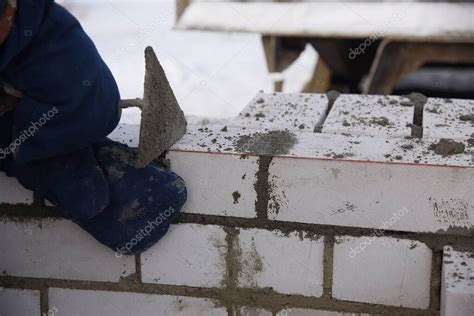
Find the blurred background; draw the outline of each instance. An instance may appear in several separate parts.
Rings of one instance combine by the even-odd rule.
[[[199,2],[229,2],[224,0],[211,1],[189,0],[108,1],[100,0],[64,0],[59,2],[79,19],[115,76],[123,99],[141,97],[143,93],[144,59],[143,53],[146,46],[153,46],[163,66],[183,110],[189,117],[226,118],[236,116],[258,91],[309,92],[323,92],[330,88],[349,93],[360,93],[381,40],[377,37],[358,60],[358,66],[338,71],[338,60],[349,60],[347,53],[352,48],[357,48],[364,38],[346,41],[339,52],[343,52],[344,57],[338,56],[334,46],[321,45],[309,37],[284,37],[263,36],[257,32],[233,32],[241,26],[229,25],[236,21],[225,21],[228,11],[212,7],[198,7],[190,9],[190,5]],[[474,73],[470,65],[460,61],[455,65],[443,63],[418,69],[416,73],[404,77],[394,90],[393,94],[420,91],[432,96],[455,97],[473,97]],[[378,23],[371,20],[380,14],[345,4],[341,9],[333,23],[343,27],[346,20],[354,19],[353,31],[357,33],[359,25]],[[472,11],[466,11],[463,16],[452,16],[452,22],[469,30],[473,28]],[[256,8],[254,17],[243,16],[242,12],[236,12],[242,20],[255,20],[240,23],[252,27],[261,17],[264,24],[266,8]],[[415,28],[409,21],[396,20],[384,25],[382,32]],[[126,109],[123,122],[139,124],[141,112],[137,109]],[[333,67],[331,85],[318,86],[321,82],[313,77],[315,72],[327,77],[325,70]],[[216,20],[227,28],[223,31],[210,32]],[[320,63],[317,71],[318,54],[315,48],[325,55],[326,63]],[[440,18],[425,16],[420,12],[420,20],[426,18],[426,23]],[[185,18],[178,30],[175,24],[184,14]],[[387,12],[388,19],[396,19],[392,12]],[[308,85],[313,79],[313,88],[308,90]],[[284,23],[293,24],[290,16]],[[280,28],[280,33],[285,31],[283,22]],[[471,1],[452,1],[466,4]],[[425,2],[405,0],[401,2]],[[453,91],[463,86],[462,91]],[[351,27],[346,30],[350,36]],[[333,25],[328,25],[328,33]],[[441,16],[449,13],[439,12]],[[251,1],[233,1],[238,2],[255,2]],[[395,3],[402,1],[387,1]]]
[[[259,34],[201,32],[192,32],[180,30],[173,30],[176,9],[175,0],[145,1],[67,1],[58,1],[74,14],[81,22],[85,30],[94,41],[103,58],[111,69],[118,83],[122,98],[134,98],[143,96],[144,60],[144,50],[146,46],[153,46],[172,86],[180,104],[186,114],[215,118],[223,118],[235,116],[256,94],[259,90],[272,91],[272,81],[268,74],[261,42]],[[302,57],[301,61],[286,72],[288,76],[294,75],[295,86],[294,91],[298,91],[298,81],[302,86],[309,78],[311,70],[314,66],[316,53],[310,46]],[[140,113],[139,109],[129,109],[124,113],[128,118],[127,122],[140,123]],[[302,77],[305,69],[307,78]],[[292,68],[300,68],[295,72]]]

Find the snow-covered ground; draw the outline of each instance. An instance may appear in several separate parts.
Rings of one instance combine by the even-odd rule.
[[[115,76],[123,98],[141,97],[143,93],[144,61],[143,51],[146,46],[153,46],[165,70],[181,106],[186,114],[215,118],[235,117],[259,90],[272,91],[273,86],[267,71],[259,34],[218,33],[174,30],[175,8],[174,0],[136,1],[108,1],[66,0],[61,2],[80,20],[85,30],[93,40]],[[308,48],[297,63],[285,72],[284,77],[290,79],[284,90],[289,92],[298,91],[307,79],[314,66],[316,54],[312,49]],[[122,122],[139,123],[141,113],[136,109],[126,109]]]

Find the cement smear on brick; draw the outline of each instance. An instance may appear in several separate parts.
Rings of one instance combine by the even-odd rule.
[[[474,112],[473,114],[469,114],[461,115],[459,118],[460,120],[468,122],[468,121],[472,123],[474,126]]]
[[[286,131],[272,131],[263,133],[258,132],[250,135],[241,135],[234,143],[234,148],[238,151],[264,156],[275,156],[288,154],[297,142],[297,138],[293,133]]]
[[[461,154],[463,153],[465,149],[465,145],[461,142],[457,142],[451,139],[446,139],[442,138],[444,139],[440,139],[438,143],[434,143],[430,146],[430,150],[433,150],[436,154],[445,156],[450,155]]]

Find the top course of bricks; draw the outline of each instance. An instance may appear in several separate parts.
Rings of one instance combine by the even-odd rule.
[[[259,93],[242,111],[237,117],[232,119],[225,125],[189,126],[186,135],[172,147],[171,151],[205,152],[218,154],[267,156],[314,159],[444,166],[473,168],[474,162],[474,100],[428,99],[421,104],[408,97],[391,96],[342,95],[330,101],[326,94],[305,94]],[[138,146],[139,126],[122,124],[111,134],[112,138],[123,142],[131,146]],[[452,151],[447,154],[437,153],[434,149],[441,139],[453,140],[458,151]],[[413,136],[413,129],[422,130],[421,135]],[[416,123],[418,117],[422,124]],[[463,149],[459,153],[459,145]]]

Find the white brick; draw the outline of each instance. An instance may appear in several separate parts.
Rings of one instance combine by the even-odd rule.
[[[221,227],[213,225],[183,224],[171,225],[170,230],[159,243],[141,255],[142,269],[142,281],[146,283],[153,283],[202,287],[221,287],[223,286],[226,269],[225,257],[227,252],[226,238],[226,234]]]
[[[400,138],[365,136],[359,136],[349,132],[352,136],[345,134],[330,134],[312,133],[305,129],[303,134],[298,127],[298,131],[290,130],[298,140],[285,156],[321,159],[328,159],[383,162],[393,162],[411,164],[415,163],[433,165],[466,166],[472,166],[474,162],[472,158],[472,154],[467,148],[464,154],[445,156],[437,155],[428,149],[434,140],[411,140]],[[236,146],[236,141],[241,137],[255,136],[256,131],[262,131],[262,120],[258,125],[251,128],[230,127],[224,132],[221,126],[215,125],[204,127],[189,125],[186,135],[170,149],[170,151],[181,152],[206,153],[224,153],[239,156],[243,153],[241,146]],[[139,125],[122,124],[109,136],[133,147],[138,146],[139,132]],[[275,103],[282,103],[288,96],[284,94],[277,94]],[[358,96],[352,95],[351,97],[358,102],[375,96]],[[320,120],[321,116],[314,120],[309,114],[312,110],[305,114],[305,119],[309,119],[313,123]],[[269,124],[268,129],[276,129],[286,125],[281,122],[274,126]],[[311,95],[317,100],[318,96],[323,100],[325,96],[321,95]],[[400,97],[388,97],[388,99],[406,100]],[[412,149],[405,149],[406,145],[413,145]],[[384,96],[382,98],[383,102],[387,103]],[[382,136],[378,131],[375,135]],[[403,128],[400,120],[399,127]],[[401,116],[396,118],[401,120]]]
[[[456,167],[474,167],[471,153],[467,150],[461,154],[442,156],[428,150],[433,140],[394,138],[387,138],[368,136],[352,136],[345,134],[299,133],[294,135],[296,141],[293,146],[289,146],[287,154],[280,154],[275,156],[282,156],[298,158],[325,160],[365,161],[385,163],[393,163],[409,165],[416,164],[421,166],[434,165]],[[219,153],[240,157],[245,149],[235,144],[243,137],[253,139],[262,138],[262,132],[257,137],[254,130],[247,130],[230,128],[225,132],[213,127],[194,129],[188,126],[188,131],[179,142],[172,147],[170,151],[214,154]],[[259,149],[255,148],[253,154],[259,154]],[[409,144],[412,148],[406,149]]]
[[[17,315],[40,315],[40,295],[39,291],[33,290],[12,289],[8,288],[0,288],[0,315],[4,316]]]
[[[424,108],[423,119],[423,137],[437,139],[444,138],[461,140],[465,140],[474,137],[474,124],[467,120],[462,120],[460,119],[462,115],[474,115],[474,100],[451,100],[435,98],[429,98]]]
[[[188,199],[182,211],[188,213],[194,213],[214,215],[245,217],[256,217],[255,206],[256,194],[254,187],[256,180],[256,174],[258,170],[258,158],[254,157],[242,158],[230,155],[183,152],[170,152],[167,157],[171,160],[171,169],[184,178],[188,191]]]
[[[30,205],[33,201],[33,192],[25,189],[21,186],[15,178],[7,177],[4,173],[0,173],[0,204],[4,203],[9,204],[25,204]]]
[[[39,278],[51,278],[77,280],[105,281],[116,282],[122,277],[135,273],[134,256],[116,257],[113,251],[99,243],[92,237],[73,223],[67,220],[59,220],[45,219],[43,220],[29,220],[25,222],[4,221],[0,223],[0,252],[3,258],[0,262],[0,270],[8,275],[15,276]]]
[[[402,137],[411,135],[411,128],[407,125],[413,123],[414,113],[414,105],[404,106],[400,104],[411,104],[407,98],[395,96],[355,95],[340,95],[334,104],[324,124],[322,131],[324,133],[334,133],[339,134],[346,133],[354,135],[383,136],[381,137]]]
[[[237,316],[235,315],[242,316],[272,316],[272,312],[264,309],[258,308],[244,307],[240,307],[239,309],[238,307],[239,314],[237,314],[234,310],[234,312],[233,316]]]
[[[472,190],[473,168],[452,168],[446,167],[372,163],[356,161],[337,161],[313,159],[298,159],[274,158],[269,168],[271,193],[269,207],[271,219],[286,221],[381,229],[416,232],[436,232],[456,227],[465,233],[474,226],[474,197]]]
[[[290,309],[285,309],[277,313],[276,316],[369,316],[369,314],[352,313],[338,312],[319,310],[302,309],[298,308],[288,308]]]
[[[470,316],[474,315],[474,253],[466,251],[457,251],[448,245],[444,250],[442,270],[441,291],[441,316],[449,316],[453,315],[460,316]]]
[[[189,316],[187,315],[206,316],[214,316],[227,315],[225,307],[216,307],[215,303],[208,299],[165,295],[140,294],[136,293],[77,290],[53,288],[49,290],[49,306],[53,305],[57,307],[58,315],[68,315],[72,316],[89,315],[113,316],[118,315],[123,316],[146,315]]]
[[[236,156],[213,153],[208,153],[209,149],[201,146],[207,146],[211,147],[215,145],[211,133],[205,132],[206,128],[190,127],[196,129],[199,134],[204,133],[210,138],[200,142],[201,137],[192,138],[197,142],[200,151],[170,151],[167,157],[171,162],[171,168],[185,180],[188,191],[188,199],[181,212],[214,215],[248,217],[256,217],[255,204],[256,194],[253,187],[256,180],[255,175],[258,170],[258,157],[249,157],[245,159]],[[133,147],[137,147],[139,140],[139,125],[120,124],[109,137]]]
[[[430,283],[432,252],[426,245],[418,241],[402,240],[386,237],[337,237],[334,247],[333,278],[333,297],[342,300],[407,307],[423,309],[428,308],[430,300]]]
[[[287,130],[297,132],[314,132],[315,127],[323,121],[326,115],[328,104],[328,100],[325,94],[293,94],[275,93],[271,94],[259,93],[241,112],[237,117],[229,122],[227,126],[263,130]]]
[[[278,231],[271,231],[256,229],[242,229],[238,235],[239,247],[241,251],[239,267],[241,267],[238,277],[238,282],[240,287],[260,288],[271,287],[277,292],[287,294],[298,294],[308,296],[318,297],[322,296],[324,241],[320,239],[303,237],[301,233],[293,232],[286,235]]]

